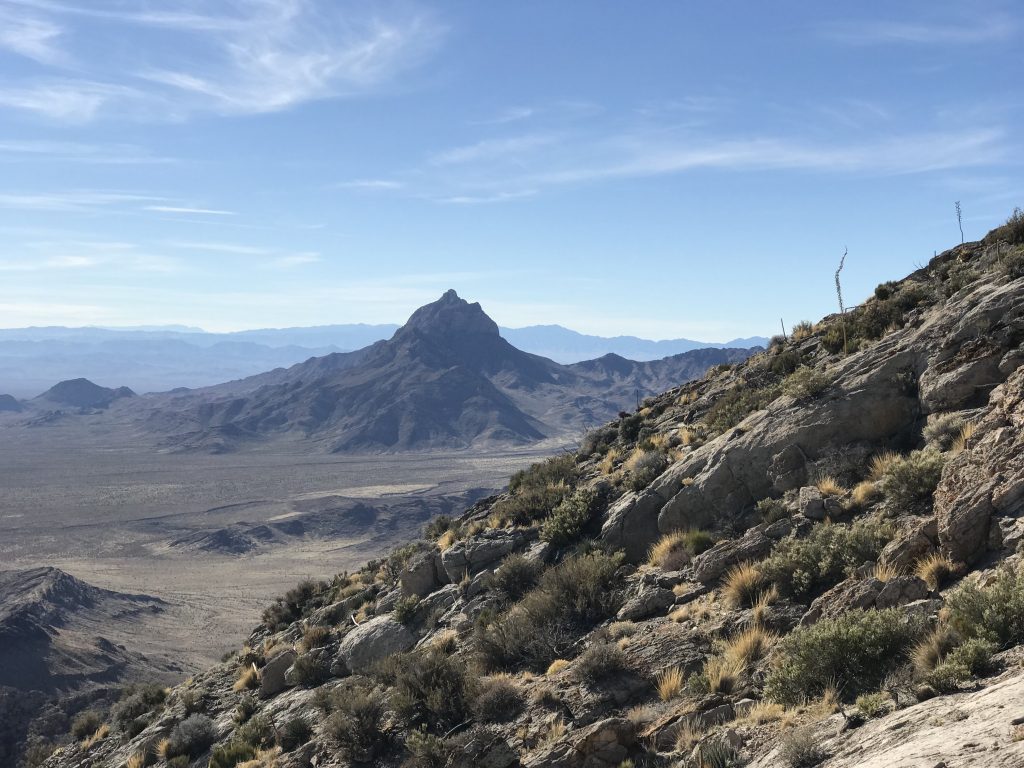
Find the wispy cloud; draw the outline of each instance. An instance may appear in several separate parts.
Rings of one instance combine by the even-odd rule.
[[[214,242],[180,241],[169,241],[167,245],[177,248],[198,251],[222,253],[237,255],[270,255],[273,251],[263,247],[238,244]]]
[[[446,197],[440,197],[436,198],[436,202],[460,205],[470,205],[496,203],[531,197],[538,193],[536,190],[522,190],[518,191],[507,191],[481,195],[457,195]]]
[[[486,139],[470,145],[448,149],[433,156],[430,161],[436,165],[451,165],[503,158],[519,155],[554,143],[557,139],[552,135],[530,134],[520,136]]]
[[[332,185],[333,188],[346,189],[385,190],[396,190],[404,187],[405,183],[397,180],[379,179],[357,179],[346,181],[338,182]]]
[[[216,14],[183,10],[165,11],[143,2],[135,10],[123,3],[101,0],[86,7],[44,0],[0,0],[0,12],[23,20],[0,31],[0,45],[49,67],[60,65],[74,55],[81,78],[55,78],[47,70],[29,78],[0,83],[0,106],[36,113],[49,118],[87,122],[107,113],[153,119],[180,119],[198,111],[232,115],[276,112],[313,100],[354,96],[382,88],[400,74],[422,63],[440,44],[446,29],[427,14],[400,11],[397,5],[387,17],[377,8],[371,13],[362,5],[331,0],[237,0]],[[120,26],[141,27],[134,46],[104,45],[102,38],[87,45],[56,47],[67,28],[73,32],[82,19],[103,21],[90,26],[91,33],[124,39]]]
[[[942,23],[887,21],[874,21],[868,22],[854,21],[828,25],[822,29],[826,37],[844,43],[858,45],[903,44],[932,45],[965,45],[989,43],[1006,40],[1016,37],[1019,25],[1012,19],[999,15],[985,17],[979,14],[973,14],[960,20]]]
[[[137,204],[141,202],[162,200],[165,198],[131,193],[83,190],[78,191],[47,193],[0,193],[0,209],[70,212],[94,210],[100,208]]]
[[[271,262],[271,266],[279,268],[293,268],[315,263],[322,261],[321,254],[314,252],[303,252],[280,256]]]
[[[62,27],[49,20],[28,15],[23,12],[15,13],[0,7],[0,48],[44,64],[61,66],[67,64],[70,58],[65,51],[57,44],[63,33]]]
[[[498,125],[522,121],[530,118],[537,114],[537,109],[533,107],[521,106],[506,108],[493,117],[477,121],[471,124],[478,125]]]
[[[145,149],[134,145],[120,144],[96,144],[42,140],[8,140],[0,139],[0,161],[10,162],[24,160],[35,163],[44,162],[69,162],[116,165],[123,164],[146,164],[173,163],[175,159],[152,155]]]
[[[237,214],[232,211],[199,207],[171,205],[148,205],[143,207],[143,210],[154,212],[174,214],[193,215],[232,216]]]
[[[73,241],[37,241],[24,244],[18,248],[20,253],[17,257],[0,258],[0,272],[19,272],[23,273],[38,272],[75,271],[114,267],[119,270],[142,272],[170,273],[179,271],[183,265],[178,259],[142,250],[133,243]]]

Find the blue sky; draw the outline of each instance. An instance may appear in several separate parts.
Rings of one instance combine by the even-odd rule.
[[[835,310],[832,271],[848,246],[844,285],[848,302],[862,299],[882,280],[900,277],[959,240],[953,202],[961,200],[967,238],[978,238],[1024,202],[1020,44],[1024,16],[1017,2],[655,2],[636,4],[604,2],[345,2],[341,0],[212,0],[168,3],[139,0],[0,0],[0,326],[186,324],[216,330],[355,322],[398,322],[451,286],[507,327],[556,322],[585,332],[715,340],[763,333]]]

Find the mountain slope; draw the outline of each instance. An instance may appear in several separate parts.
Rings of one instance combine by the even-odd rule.
[[[1024,685],[1024,561],[1024,233],[1013,230],[949,250],[903,282],[882,285],[861,307],[798,331],[750,360],[663,393],[587,436],[577,453],[559,455],[513,477],[509,491],[431,527],[430,539],[411,543],[358,571],[299,585],[268,609],[239,655],[176,688],[139,734],[116,733],[88,752],[74,745],[53,755],[46,767],[119,766],[155,741],[181,734],[186,701],[202,700],[214,760],[268,749],[261,760],[281,768],[352,765],[563,768],[712,765],[951,768],[1012,768],[1024,764],[1019,697]],[[208,761],[210,743],[188,744],[193,763]],[[254,699],[231,689],[237,680],[251,681]]]
[[[437,301],[418,309],[392,338],[354,353],[339,353],[312,359],[298,365],[181,396],[167,406],[182,409],[195,426],[178,444],[206,448],[212,439],[234,441],[285,435],[312,439],[329,451],[402,450],[521,444],[577,431],[585,425],[601,422],[641,396],[702,373],[711,365],[745,358],[747,350],[704,350],[650,363],[633,363],[614,356],[567,367],[517,349],[502,337],[498,327],[477,304],[470,304],[450,290]]]

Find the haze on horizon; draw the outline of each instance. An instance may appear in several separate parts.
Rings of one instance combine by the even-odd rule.
[[[843,275],[847,304],[864,299],[880,279],[899,277],[960,240],[953,204],[962,201],[966,239],[980,237],[1024,198],[1020,169],[1020,8],[1009,1],[872,3],[841,7],[796,2],[728,7],[660,2],[636,9],[606,5],[585,14],[573,5],[403,2],[366,4],[320,0],[227,0],[177,3],[96,1],[86,8],[57,0],[0,0],[0,233],[0,327],[186,325],[214,331],[354,323],[398,323],[451,286],[506,327],[556,323],[589,334],[717,340],[775,333],[781,316],[787,325],[834,311],[833,272],[845,246],[851,252]]]

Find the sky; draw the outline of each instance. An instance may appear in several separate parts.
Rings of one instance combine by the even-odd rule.
[[[401,321],[451,287],[507,327],[555,323],[588,333],[715,341],[764,334],[836,311],[833,275],[845,248],[849,253],[842,276],[846,304],[860,302],[882,281],[901,277],[961,241],[954,206],[960,200],[966,239],[978,239],[1024,202],[1021,143],[1024,8],[1014,0],[867,2],[645,2],[347,2],[343,0],[0,0],[0,326],[184,324],[214,330]]]

